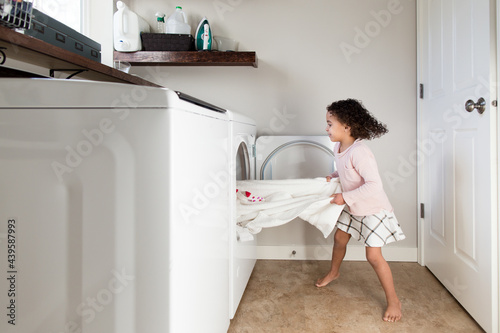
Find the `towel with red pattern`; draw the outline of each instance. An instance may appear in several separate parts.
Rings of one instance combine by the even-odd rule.
[[[264,228],[273,227],[285,224],[298,217],[308,222],[320,230],[326,238],[333,230],[344,205],[330,204],[332,194],[341,192],[340,184],[337,177],[328,182],[324,178],[309,179],[269,180],[253,180],[237,181],[237,223],[241,232],[247,231],[254,235]]]
[[[237,188],[236,191],[238,194],[239,195],[243,194],[245,199],[246,197],[248,201],[251,202],[259,202],[264,200],[263,198],[258,196],[252,195],[252,193],[247,191],[238,192],[240,191]]]

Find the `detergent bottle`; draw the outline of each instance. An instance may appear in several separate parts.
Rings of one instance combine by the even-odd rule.
[[[150,28],[146,21],[127,7],[121,0],[116,3],[118,9],[113,18],[114,30],[114,47],[116,51],[125,52],[134,52],[142,49],[141,36],[139,35],[143,32],[150,32]]]
[[[166,24],[166,33],[173,34],[191,34],[191,28],[187,20],[186,15],[181,6],[177,6],[175,12],[167,19]]]

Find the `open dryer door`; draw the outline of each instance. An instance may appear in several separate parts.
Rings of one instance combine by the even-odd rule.
[[[256,146],[257,153],[256,160],[256,178],[262,180],[312,178],[326,176],[335,171],[335,165],[333,151],[333,144],[327,136],[262,136],[257,139]]]
[[[249,148],[246,142],[242,141],[239,145],[236,153],[235,160],[235,171],[236,180],[247,180],[252,179],[252,169]]]
[[[266,180],[291,179],[326,177],[336,170],[333,153],[334,143],[325,135],[320,136],[260,136],[256,142],[256,179]],[[306,251],[317,248],[319,244],[326,244],[323,235],[313,226],[298,218],[288,223],[278,227],[268,228],[261,231],[257,240],[257,252],[258,258],[267,259],[281,259],[290,257],[293,250],[297,250],[294,258],[305,259],[312,256],[317,257],[314,253],[306,253]]]

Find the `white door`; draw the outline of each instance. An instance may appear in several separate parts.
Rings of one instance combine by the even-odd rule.
[[[420,195],[424,207],[423,230],[423,262],[471,315],[487,332],[498,332],[498,288],[495,224],[496,218],[496,164],[495,141],[496,129],[495,118],[496,108],[491,106],[494,95],[490,94],[491,79],[496,79],[489,74],[495,72],[494,54],[490,60],[490,52],[495,52],[495,45],[490,45],[490,0],[423,0],[419,2],[420,80],[424,87],[419,106],[420,135],[418,149],[423,162],[421,170]],[[473,101],[471,113],[464,109],[467,100]],[[479,112],[481,98],[484,99],[484,113]]]

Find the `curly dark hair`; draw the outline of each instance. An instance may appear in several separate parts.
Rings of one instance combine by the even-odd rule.
[[[340,100],[332,103],[331,105],[327,106],[327,110],[331,115],[336,117],[339,122],[348,126],[351,127],[351,136],[357,139],[368,139],[368,140],[379,137],[388,132],[386,125],[378,121],[363,105],[360,101],[353,99],[348,99],[344,100]]]

